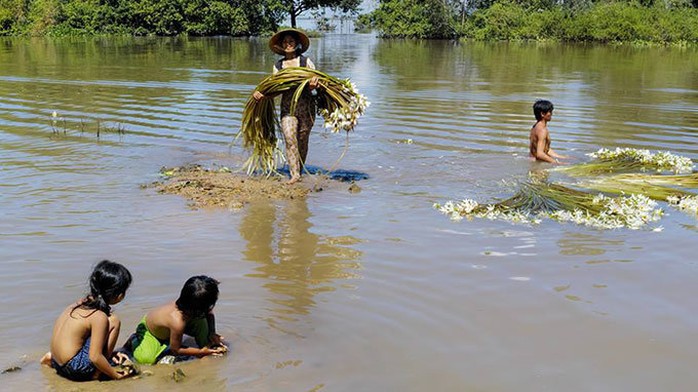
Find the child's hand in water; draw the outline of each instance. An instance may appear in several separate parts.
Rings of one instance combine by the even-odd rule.
[[[112,357],[112,362],[117,365],[123,365],[131,362],[129,357],[125,354],[121,352],[115,352]]]
[[[227,348],[224,346],[218,346],[216,347],[204,347],[201,349],[202,353],[201,357],[202,356],[210,356],[208,355],[217,356],[222,356],[227,352]]]
[[[208,348],[213,351],[211,355],[217,356],[221,356],[228,352],[228,348],[223,341],[223,337],[217,334],[213,334],[210,338],[210,344]]]
[[[218,352],[213,355],[222,355],[228,352],[228,348],[226,344],[224,343],[224,339],[223,337],[219,335],[214,333],[210,338],[210,344],[211,348]]]
[[[130,359],[127,355],[121,352],[117,352],[112,355],[112,360],[116,365],[117,370],[116,371],[119,376],[118,380],[119,379],[134,376],[139,374],[140,370]]]
[[[223,342],[224,338],[218,334],[216,332],[209,337],[210,345],[210,346],[214,347],[223,345]]]
[[[116,371],[118,376],[117,380],[118,379],[121,379],[134,376],[138,374],[137,370],[132,367],[123,367],[123,368]]]
[[[217,345],[213,345],[211,348],[215,351],[215,354],[213,355],[220,356],[226,354],[229,350],[227,346],[225,344],[221,343]]]

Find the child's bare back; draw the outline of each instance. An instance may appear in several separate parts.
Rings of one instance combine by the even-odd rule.
[[[104,260],[95,266],[89,280],[90,291],[84,298],[66,307],[55,321],[49,352],[41,359],[41,363],[53,367],[60,376],[75,381],[87,381],[105,377],[111,379],[123,378],[132,374],[115,368],[110,362],[120,329],[120,322],[110,307],[122,301],[132,280],[131,273],[123,266],[108,260]]]
[[[65,308],[55,323],[50,347],[50,351],[53,359],[60,364],[66,363],[75,356],[82,347],[84,341],[83,336],[89,336],[91,331],[91,325],[95,324],[102,325],[107,325],[107,316],[102,312],[95,311],[94,309],[86,309],[80,308],[81,303],[77,302]]]
[[[174,300],[173,301],[156,308],[147,313],[146,318],[146,325],[148,329],[154,336],[160,340],[166,341],[170,340],[171,331],[183,331],[186,323],[182,313],[177,307]]]

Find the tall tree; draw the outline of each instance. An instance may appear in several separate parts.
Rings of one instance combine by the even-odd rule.
[[[357,13],[362,0],[279,0],[286,12],[290,17],[291,23],[291,27],[295,28],[297,17],[304,12],[325,7],[328,8],[346,13]]]

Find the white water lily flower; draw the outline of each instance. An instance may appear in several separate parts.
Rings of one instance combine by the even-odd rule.
[[[349,131],[353,130],[358,123],[358,119],[364,114],[365,110],[370,104],[364,95],[360,94],[355,84],[348,79],[344,80],[345,85],[344,92],[352,95],[347,106],[341,107],[331,112],[325,109],[321,110],[320,113],[323,117],[325,121],[324,127],[333,131],[331,132],[339,132],[340,130]]]
[[[690,212],[698,215],[698,196],[685,196],[683,197],[671,196],[666,198],[669,205],[679,210],[684,211]]]
[[[654,154],[645,149],[619,148],[612,150],[602,148],[595,152],[587,155],[593,158],[604,161],[615,160],[628,160],[637,162],[643,165],[656,168],[657,171],[672,171],[676,173],[692,173],[694,165],[690,158],[677,155],[665,151],[661,151]]]

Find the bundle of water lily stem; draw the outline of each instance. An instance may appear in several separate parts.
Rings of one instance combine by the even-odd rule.
[[[266,79],[257,86],[257,90],[269,98],[293,90],[293,96],[290,114],[294,114],[299,99],[313,77],[318,77],[319,86],[317,90],[316,100],[321,108],[319,112],[325,120],[325,127],[337,133],[341,130],[350,131],[357,125],[358,119],[370,104],[363,95],[359,94],[356,86],[347,79],[339,79],[313,69],[302,67],[284,68]],[[251,97],[247,102],[243,113],[241,129],[239,135],[243,136],[243,147],[253,150],[244,166],[248,174],[259,173],[270,174],[276,172],[277,160],[283,160],[283,155],[277,145],[277,133],[280,128],[275,111],[273,99],[264,99],[257,101]]]
[[[691,159],[666,152],[652,153],[648,150],[625,148],[618,148],[614,150],[602,149],[588,155],[593,159],[589,162],[566,166],[559,166],[550,170],[574,177],[576,181],[570,184],[560,184],[550,183],[538,176],[532,176],[519,184],[519,191],[513,196],[500,202],[482,205],[469,198],[458,202],[449,201],[444,204],[434,204],[435,208],[455,220],[474,217],[505,220],[524,223],[539,223],[546,217],[559,221],[567,221],[603,229],[625,228],[638,229],[661,218],[663,213],[657,202],[666,202],[669,206],[698,216],[698,196],[690,190],[698,188],[698,173],[694,173]]]

